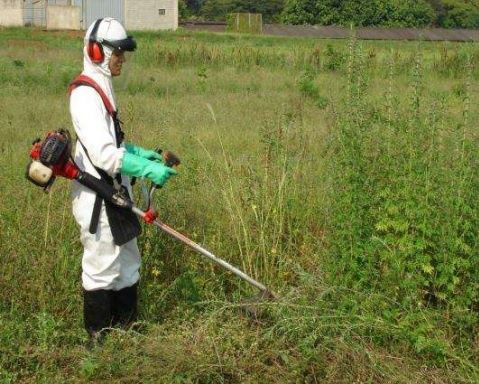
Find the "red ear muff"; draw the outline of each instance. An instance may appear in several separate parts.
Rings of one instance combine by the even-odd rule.
[[[102,46],[100,43],[90,41],[88,44],[87,51],[88,49],[88,55],[91,61],[96,64],[101,64],[104,60],[104,54]]]
[[[87,48],[88,55],[91,61],[95,64],[101,64],[104,60],[104,55],[103,48],[101,43],[97,42],[97,34],[100,24],[103,19],[97,19],[92,29],[89,40]]]

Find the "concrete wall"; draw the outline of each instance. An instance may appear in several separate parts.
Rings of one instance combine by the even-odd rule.
[[[178,0],[125,0],[125,27],[129,30],[176,30],[178,27]],[[160,10],[164,10],[164,14],[162,14]]]
[[[81,7],[74,6],[60,5],[49,5],[47,9],[47,29],[50,30],[79,30],[81,26],[80,24],[81,16]]]
[[[0,26],[22,26],[24,22],[23,21],[23,0],[0,0]]]

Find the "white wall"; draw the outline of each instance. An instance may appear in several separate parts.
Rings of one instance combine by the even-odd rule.
[[[80,30],[81,11],[81,7],[62,5],[49,5],[47,9],[47,30],[61,30],[65,29],[70,30]]]
[[[125,27],[129,30],[176,30],[178,27],[178,0],[125,0]],[[159,12],[160,8],[165,10],[165,15],[160,15]]]
[[[0,0],[0,26],[23,26],[23,0]]]

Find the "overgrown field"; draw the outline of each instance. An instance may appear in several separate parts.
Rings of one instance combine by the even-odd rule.
[[[146,147],[170,148],[183,159],[178,176],[157,194],[155,202],[163,220],[274,289],[279,301],[258,304],[262,316],[254,321],[239,309],[241,300],[255,294],[254,289],[152,227],[145,227],[140,243],[143,256],[140,320],[133,330],[112,332],[102,350],[85,351],[80,279],[81,244],[71,213],[68,182],[59,179],[48,196],[23,178],[31,142],[53,128],[71,128],[66,91],[67,84],[82,68],[82,38],[79,34],[46,32],[28,29],[0,29],[0,383],[75,383],[80,382],[179,383],[479,383],[479,341],[477,337],[479,302],[479,235],[478,48],[470,44],[410,42],[404,43],[287,39],[194,33],[136,33],[140,49],[131,56],[115,86],[128,140]]]

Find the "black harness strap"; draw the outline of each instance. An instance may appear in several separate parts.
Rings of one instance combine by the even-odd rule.
[[[100,214],[103,200],[97,193],[94,205],[90,222],[89,231],[91,234],[95,234],[97,232]],[[92,161],[86,148],[78,137],[77,138],[78,142],[80,143],[88,159],[95,169],[99,174],[101,179],[107,181],[110,185],[114,185],[113,178],[106,173],[106,172],[99,168],[95,166]],[[118,185],[121,185],[121,176],[119,181],[118,179],[118,175],[114,178]]]

